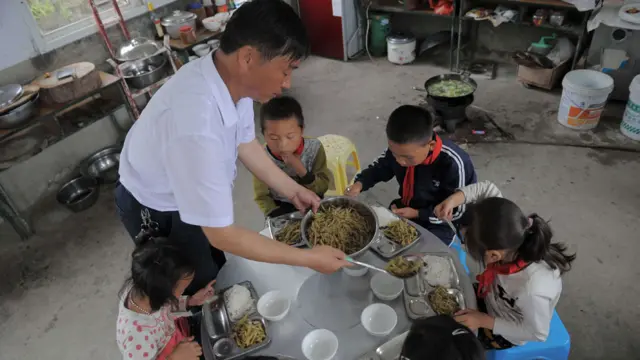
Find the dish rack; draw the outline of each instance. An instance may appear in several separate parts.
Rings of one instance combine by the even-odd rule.
[[[140,116],[140,112],[134,98],[147,94],[151,97],[152,92],[168,81],[177,70],[169,45],[169,36],[165,35],[163,41],[163,45],[153,56],[163,53],[167,56],[171,66],[172,74],[142,89],[132,90],[126,81],[120,67],[115,60],[115,53],[113,45],[106,32],[105,23],[100,16],[94,0],[88,0],[90,6],[92,10],[94,19],[99,30],[99,32],[112,58],[106,60],[114,68],[115,74],[120,80],[122,89],[126,97],[130,111],[134,121]],[[131,37],[119,7],[116,0],[111,0],[112,6],[117,18],[106,24],[106,26],[112,25],[114,20],[118,22],[121,30],[126,40],[131,40]]]

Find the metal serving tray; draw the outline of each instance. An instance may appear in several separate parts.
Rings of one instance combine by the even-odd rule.
[[[383,234],[384,227],[380,227],[380,235],[372,244],[371,248],[383,258],[390,259],[397,256],[417,243],[421,239],[422,235],[421,231],[418,229],[412,221],[403,219],[395,215],[392,215],[398,220],[406,221],[406,222],[417,230],[418,235],[409,245],[403,246],[388,238]]]
[[[398,360],[401,352],[404,341],[409,331],[407,331],[391,339],[383,344],[357,358],[357,360]]]
[[[271,235],[275,241],[275,235],[281,230],[289,223],[292,221],[301,221],[304,215],[296,211],[291,213],[282,215],[275,217],[266,219],[266,227],[270,229]],[[290,245],[294,247],[304,247],[308,244],[300,237],[299,241],[295,243]]]
[[[406,312],[409,318],[414,320],[420,318],[433,316],[437,315],[430,305],[428,298],[428,294],[436,288],[430,285],[426,280],[423,273],[422,279],[424,286],[425,293],[421,296],[415,296],[407,292],[407,285],[403,290],[403,300]],[[460,289],[460,280],[451,254],[442,252],[423,253],[415,254],[423,257],[426,255],[437,256],[442,257],[447,259],[452,271],[451,272],[450,289],[447,290],[456,296],[460,309],[466,309],[466,303],[462,292]]]
[[[240,358],[266,347],[271,341],[266,320],[256,312],[257,306],[258,294],[250,281],[245,281],[237,284],[247,288],[251,295],[254,305],[248,316],[249,321],[257,320],[261,322],[265,330],[266,337],[263,342],[245,349],[240,349],[232,338],[233,329],[238,322],[231,321],[224,302],[224,293],[231,288],[226,288],[219,292],[218,298],[204,307],[203,314],[206,328],[211,341],[212,351],[215,360],[230,360]]]

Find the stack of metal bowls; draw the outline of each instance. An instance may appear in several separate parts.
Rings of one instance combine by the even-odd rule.
[[[36,109],[36,105],[39,95],[35,94],[28,100],[21,105],[17,105],[24,93],[24,89],[21,85],[15,84],[0,86],[0,109],[8,109],[6,110],[0,110],[0,129],[12,129],[17,128],[27,123],[33,113]]]
[[[118,172],[120,155],[122,148],[114,145],[99,150],[84,160],[81,166],[81,171],[84,176],[93,178],[98,180],[99,183],[104,184],[114,184],[119,178]]]
[[[120,46],[116,54],[116,60],[123,62],[119,66],[122,73],[128,85],[134,88],[142,89],[147,87],[162,79],[165,75],[164,69],[167,62],[166,52],[161,52],[161,47],[157,42],[144,38],[136,38],[126,42]]]
[[[58,192],[56,198],[58,202],[74,212],[79,212],[87,209],[95,204],[99,196],[99,186],[96,179],[88,177],[80,176],[66,183]]]

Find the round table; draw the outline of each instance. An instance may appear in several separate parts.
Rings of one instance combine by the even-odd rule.
[[[252,355],[285,355],[297,359],[304,360],[301,347],[302,340],[307,333],[315,329],[305,318],[302,305],[296,301],[300,289],[306,280],[313,276],[327,276],[323,281],[328,284],[349,282],[361,288],[368,285],[372,275],[372,271],[361,277],[352,277],[341,271],[331,275],[321,275],[311,269],[284,265],[257,262],[229,254],[227,254],[227,262],[218,275],[216,285],[220,289],[247,280],[251,282],[260,295],[272,290],[278,290],[289,296],[292,302],[290,311],[284,319],[278,322],[269,322],[268,331],[272,340],[269,346]],[[334,332],[339,339],[339,348],[335,360],[354,360],[393,337],[408,330],[410,326],[410,320],[407,316],[401,296],[390,302],[383,302],[393,307],[398,316],[398,322],[393,332],[387,337],[373,337],[358,323],[350,327]],[[475,295],[470,278],[466,274],[455,252],[449,248],[435,236],[423,228],[418,227],[422,235],[421,240],[410,249],[411,252],[452,252],[456,269],[460,277],[460,288],[464,295],[467,308],[476,309],[477,305]],[[201,327],[203,352],[207,360],[215,360],[203,321]],[[368,304],[380,302],[369,289],[367,298],[346,299],[354,305],[364,308]],[[370,250],[359,257],[359,260],[383,267],[386,262]],[[269,237],[268,230],[264,229],[261,234]],[[324,296],[321,292],[318,296]]]

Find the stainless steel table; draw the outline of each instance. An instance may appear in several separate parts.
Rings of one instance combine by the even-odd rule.
[[[348,311],[359,311],[371,303],[380,302],[369,289],[369,282],[372,275],[371,270],[363,277],[352,277],[341,271],[331,275],[322,275],[310,269],[256,262],[228,254],[228,260],[218,275],[216,288],[223,288],[245,280],[251,281],[260,295],[272,290],[278,290],[290,296],[292,303],[290,311],[282,321],[269,323],[268,328],[272,341],[270,345],[256,354],[266,355],[285,355],[301,360],[305,360],[301,348],[302,340],[306,334],[316,328],[310,322],[330,321],[332,312],[342,313],[349,317],[359,319],[360,313],[348,315]],[[383,338],[369,335],[359,322],[353,324],[353,319],[335,319],[343,323],[340,330],[331,329],[339,339],[339,348],[335,360],[352,360],[383,343],[392,337],[409,329],[410,321],[406,314],[401,296],[395,300],[386,303],[394,308],[398,316],[397,326],[389,336]],[[422,234],[421,241],[409,250],[413,252],[451,252],[456,255],[454,251],[448,248],[435,236],[423,228],[419,228]],[[460,285],[468,308],[477,309],[477,304],[471,281],[464,271],[458,259],[455,255],[454,260],[460,279]],[[309,299],[309,295],[303,295],[300,290],[306,282],[315,284],[318,293],[314,294],[318,300],[317,314],[310,314],[308,300],[303,304],[298,301],[298,296]],[[204,355],[207,360],[214,360],[206,331],[202,322],[202,342]],[[359,260],[382,266],[386,263],[370,250],[361,256]],[[336,296],[336,291],[331,292],[334,285],[337,290],[354,289],[353,297],[344,297],[332,302],[332,296]],[[311,316],[315,321],[307,321]],[[328,305],[335,306],[333,311]]]

